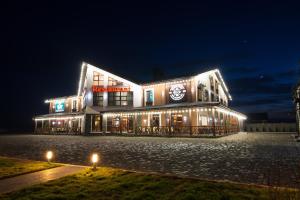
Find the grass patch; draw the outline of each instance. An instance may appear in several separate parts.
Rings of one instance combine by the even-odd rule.
[[[0,157],[0,179],[2,179],[7,178],[19,175],[28,173],[42,170],[59,166],[59,164],[53,163],[43,162],[37,161],[33,161],[18,159],[14,158]]]
[[[199,199],[207,200],[211,199],[218,200],[236,200],[247,199],[252,200],[259,199],[297,199],[298,192],[294,190],[272,189],[268,188],[245,185],[223,182],[214,182],[185,178],[181,178],[148,174],[130,172],[116,169],[100,167],[96,172],[89,169],[74,175],[31,187],[5,195],[0,196],[0,199],[10,200],[11,199],[33,199],[37,200],[42,199],[66,199],[70,200],[81,199],[91,200],[104,199],[148,200],[157,199],[167,199],[178,200],[184,199],[188,200]]]

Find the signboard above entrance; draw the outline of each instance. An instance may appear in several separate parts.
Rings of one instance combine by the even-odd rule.
[[[97,93],[104,92],[128,92],[130,91],[130,87],[106,87],[108,88],[101,86],[92,86],[92,91]]]

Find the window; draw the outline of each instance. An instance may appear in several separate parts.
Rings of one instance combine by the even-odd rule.
[[[77,110],[77,100],[73,100],[72,103],[72,112],[76,112]]]
[[[98,86],[103,86],[104,84],[104,75],[101,74],[97,72],[94,72],[93,75],[93,85]]]
[[[209,95],[208,90],[205,90],[204,95],[204,101],[208,102],[209,100]]]
[[[108,86],[118,86],[123,85],[123,83],[110,77],[108,79]]]
[[[203,86],[202,85],[198,85],[198,89],[197,87],[198,91],[198,101],[203,101]]]
[[[132,106],[133,104],[133,93],[131,92],[112,92],[108,93],[108,105],[111,106]]]
[[[103,106],[103,93],[95,92],[93,95],[93,105],[96,106]]]
[[[217,81],[218,80],[215,80],[215,84],[216,94],[219,94],[219,90],[218,87],[219,89],[218,85],[219,85]]]
[[[212,92],[211,94],[211,102],[214,102],[215,100],[215,96]]]
[[[171,114],[171,125],[174,126],[179,127],[183,125],[183,116],[180,114]]]
[[[211,91],[214,91],[214,81],[212,76],[209,76],[210,82]]]
[[[159,119],[159,115],[158,114],[154,114],[153,116],[152,114],[151,126],[158,127],[159,125],[159,121],[160,121]]]
[[[146,91],[146,106],[153,106],[153,101],[154,103],[153,98],[154,100],[153,95],[153,90],[150,90]]]

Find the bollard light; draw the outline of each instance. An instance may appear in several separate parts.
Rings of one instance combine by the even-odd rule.
[[[53,157],[53,152],[51,151],[47,151],[46,156],[47,159],[49,163],[50,163],[50,162]]]
[[[96,170],[98,161],[99,161],[99,157],[98,154],[94,153],[95,154],[92,154],[91,160],[93,167],[94,170]]]

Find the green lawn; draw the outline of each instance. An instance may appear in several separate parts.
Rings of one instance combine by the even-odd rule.
[[[14,158],[0,157],[0,179],[2,179],[14,176],[28,173],[42,170],[59,166],[60,165],[52,163],[35,161],[23,160]]]
[[[0,196],[0,199],[20,199],[24,200],[35,199],[35,200],[42,199],[54,200],[67,199],[73,200],[82,199],[92,200],[103,199],[134,199],[138,200],[159,199],[188,199],[186,200],[199,199],[207,200],[211,199],[218,200],[241,199],[296,199],[290,197],[296,197],[297,193],[291,190],[275,189],[222,182],[205,181],[193,179],[172,177],[130,172],[117,169],[107,168],[102,167],[95,171],[89,169],[75,175],[69,176],[43,184],[38,185],[2,196]]]

